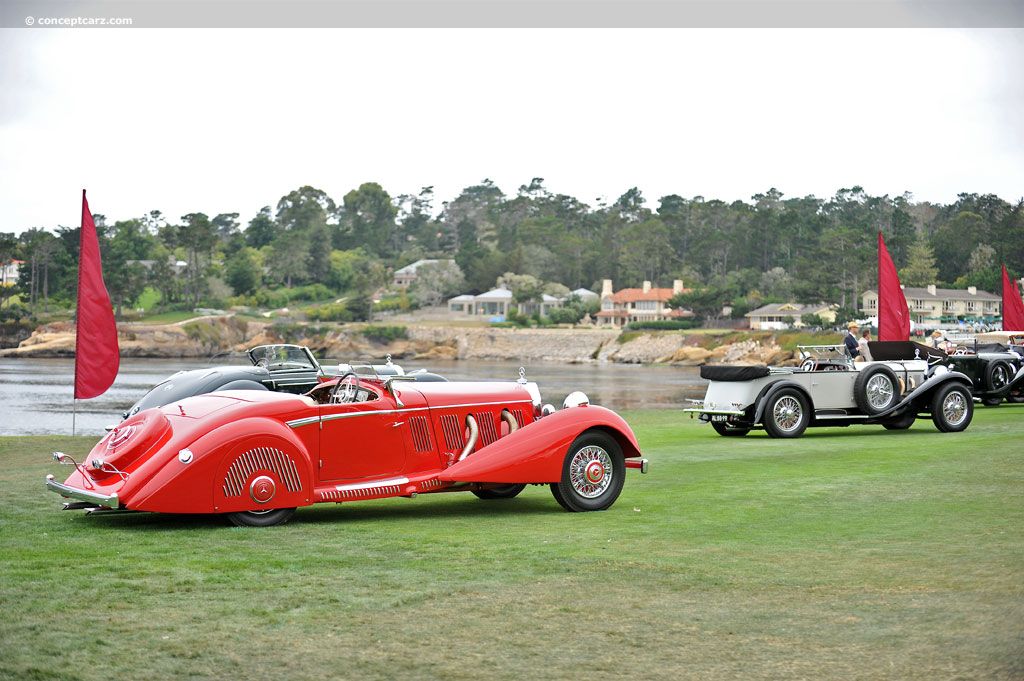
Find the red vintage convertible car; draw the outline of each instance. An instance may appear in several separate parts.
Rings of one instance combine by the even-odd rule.
[[[223,514],[236,525],[269,526],[287,522],[297,507],[326,502],[340,502],[466,490],[483,499],[513,498],[528,484],[549,484],[556,501],[569,511],[603,510],[611,506],[621,491],[627,467],[647,471],[634,435],[623,419],[605,408],[590,405],[582,393],[571,394],[561,410],[542,404],[537,384],[524,380],[501,382],[415,382],[403,376],[379,376],[367,365],[368,374],[350,373],[323,383],[304,395],[254,391],[227,391],[195,396],[135,414],[110,431],[81,463],[58,451],[53,458],[76,468],[62,484],[48,474],[46,488],[72,500],[64,507],[92,512],[129,511]]]

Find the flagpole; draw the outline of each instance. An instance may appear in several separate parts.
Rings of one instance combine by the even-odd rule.
[[[76,312],[75,375],[74,399],[91,399],[104,393],[115,381],[119,366],[119,351],[116,325],[109,294],[103,281],[101,255],[96,227],[83,188],[82,197],[82,214],[79,249],[78,295]],[[73,433],[76,434],[77,400],[73,409]]]
[[[88,212],[91,220],[91,213],[87,208],[86,189],[82,190],[82,219],[79,234],[79,258],[78,277],[76,293],[76,309],[74,318],[76,331],[76,338],[74,362],[73,416],[72,425],[72,437],[76,436],[77,402],[79,391],[79,362],[81,358],[80,336],[82,319],[83,275],[83,248],[86,227],[84,215]]]

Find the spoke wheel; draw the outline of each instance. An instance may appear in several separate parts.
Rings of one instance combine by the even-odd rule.
[[[876,365],[864,369],[857,378],[854,384],[854,399],[859,409],[867,415],[873,415],[881,413],[894,406],[898,398],[898,381],[892,370],[883,365]]]
[[[1008,385],[1011,379],[1012,371],[1010,365],[1006,362],[1002,360],[997,360],[990,363],[986,369],[985,374],[985,385],[987,390],[992,391],[997,391]]]
[[[970,392],[965,388],[959,385],[948,385],[939,388],[933,397],[931,407],[933,421],[938,430],[945,432],[959,432],[965,430],[971,422],[973,415],[973,401]]]
[[[560,481],[551,485],[554,498],[566,509],[573,512],[604,510],[612,505],[621,491],[625,475],[625,462],[620,446],[611,436],[599,431],[591,431],[581,435],[575,439],[565,457]]]
[[[782,438],[793,438],[801,436],[809,424],[809,411],[806,398],[797,390],[790,388],[785,388],[769,398],[763,421],[766,430],[771,437]]]
[[[874,410],[879,411],[885,408],[892,402],[895,392],[893,384],[883,375],[874,375],[867,383],[867,398]]]

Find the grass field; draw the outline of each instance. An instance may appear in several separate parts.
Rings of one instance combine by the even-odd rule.
[[[890,679],[1022,679],[1024,667],[1024,404],[979,410],[965,434],[939,434],[927,420],[902,433],[875,427],[813,429],[797,441],[772,440],[761,434],[726,439],[677,412],[626,412],[652,467],[648,476],[631,470],[620,500],[606,513],[564,513],[545,487],[531,487],[515,500],[487,502],[458,494],[301,508],[288,525],[266,529],[230,528],[217,518],[141,514],[92,517],[59,510],[59,498],[42,487],[52,448],[83,455],[93,442],[84,438],[0,438],[0,679],[232,679],[288,681],[303,679]]]
[[[158,325],[173,324],[200,316],[196,313],[192,311],[178,310],[180,311],[172,311],[159,314],[148,315],[138,321],[144,324]]]

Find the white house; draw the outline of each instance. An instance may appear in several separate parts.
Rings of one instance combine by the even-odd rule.
[[[599,294],[584,288],[580,288],[570,292],[570,296],[576,295],[581,301],[587,302],[598,299],[600,298]]]
[[[507,317],[510,308],[513,302],[513,292],[503,286],[474,297],[474,314],[490,316]]]
[[[449,312],[462,315],[473,315],[475,296],[468,294],[464,294],[452,298],[448,300],[448,308]]]
[[[927,325],[937,325],[962,318],[971,320],[990,319],[1001,315],[1002,305],[1001,296],[978,289],[972,286],[964,290],[938,288],[933,284],[924,288],[910,287],[902,287],[912,320],[916,323]],[[878,312],[878,293],[874,290],[867,290],[862,295],[862,312],[869,316],[876,316]]]
[[[454,297],[448,300],[448,306],[449,312],[460,314],[506,317],[513,304],[513,293],[503,286],[490,291],[475,296],[467,294]]]
[[[24,261],[11,259],[0,265],[0,285],[5,286],[13,286],[17,282],[21,265],[23,265]]]
[[[562,307],[564,300],[547,294],[541,294],[540,300],[534,300],[522,302],[518,304],[518,313],[529,316],[539,312],[540,316],[547,316],[551,309]]]
[[[395,286],[399,286],[404,289],[416,281],[418,268],[424,265],[431,264],[435,264],[440,262],[447,263],[455,263],[450,259],[445,260],[431,259],[422,259],[396,270],[393,274],[393,282]]]
[[[802,326],[801,317],[806,314],[816,315],[829,324],[833,324],[836,317],[837,306],[824,303],[809,304],[791,303],[769,304],[753,310],[744,316],[750,320],[750,329],[755,330],[777,330]]]

